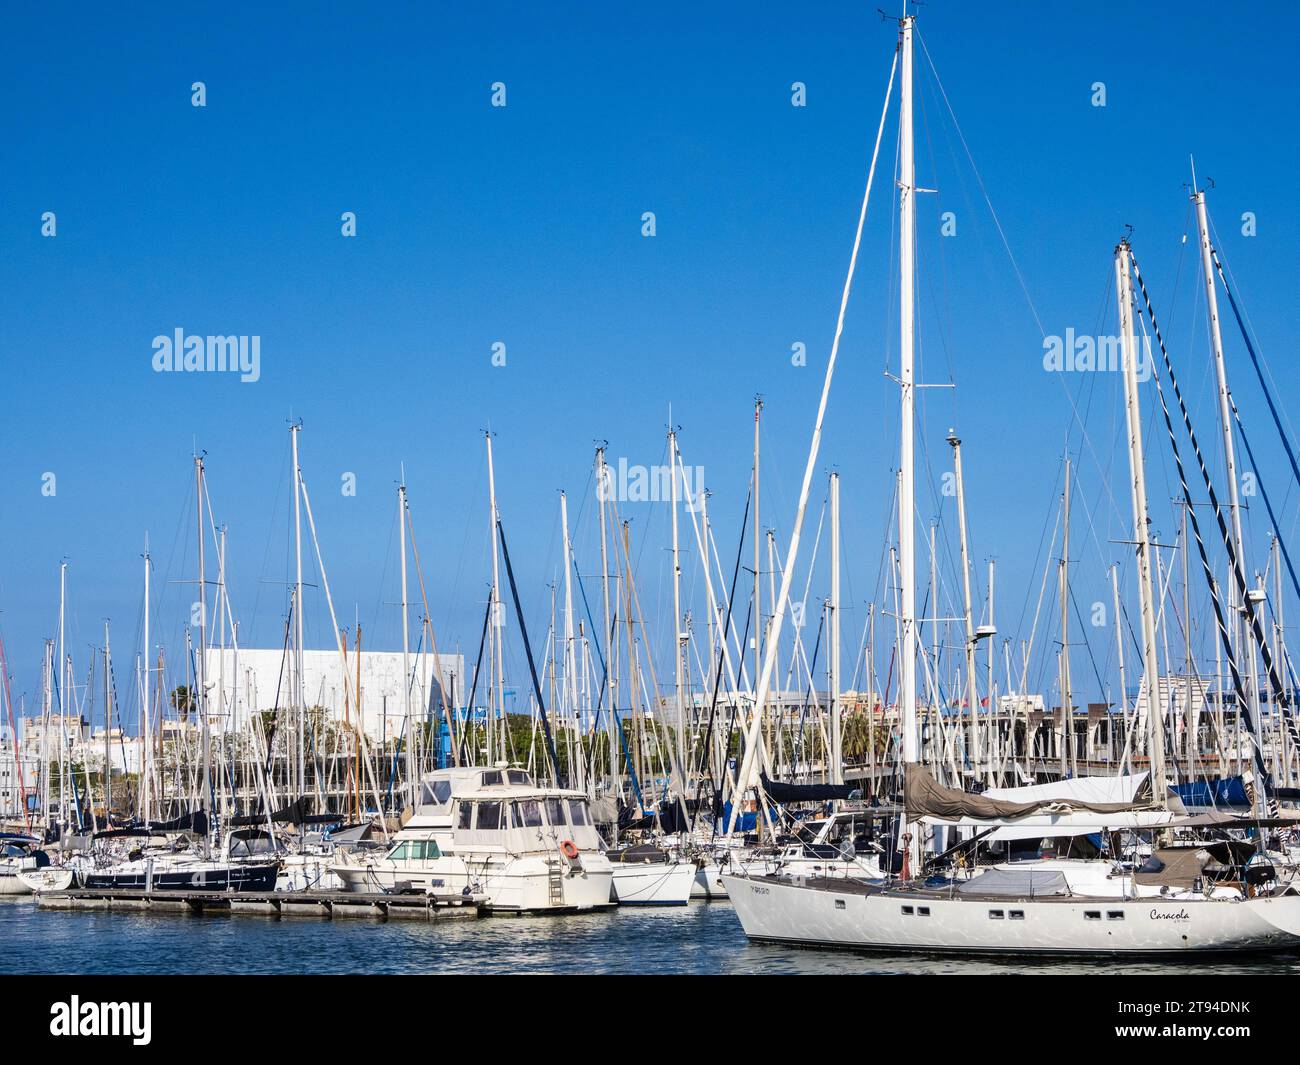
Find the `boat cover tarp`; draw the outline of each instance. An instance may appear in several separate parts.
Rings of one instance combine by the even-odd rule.
[[[1083,810],[1105,814],[1131,810],[1140,805],[1150,805],[1150,793],[1136,788],[1133,798],[1126,801],[1097,801],[1096,790],[1090,787],[1079,787],[1087,778],[1061,781],[1056,784],[1013,789],[998,789],[1004,794],[1032,793],[1026,801],[994,797],[986,793],[978,795],[941,785],[922,765],[906,764],[904,785],[906,810],[909,818],[932,817],[942,821],[955,822],[970,818],[987,822],[1000,821],[1004,823],[1038,813],[1062,813]]]
[[[335,843],[353,843],[362,841],[370,838],[374,827],[372,821],[354,824],[344,825],[332,830],[328,834],[328,838]]]
[[[840,785],[828,783],[820,784],[794,784],[771,780],[764,773],[761,777],[761,784],[768,797],[777,803],[786,804],[801,802],[817,802],[848,799],[857,788],[848,784]]]
[[[1195,878],[1200,877],[1211,856],[1209,852],[1197,847],[1157,848],[1144,865],[1133,875],[1138,885],[1151,886],[1167,886],[1191,889]]]
[[[1139,830],[1163,827],[1174,823],[1175,815],[1169,811],[1150,809],[1124,811],[1100,814],[1088,811],[1043,815],[1031,815],[997,827],[987,837],[990,842],[1011,840],[1059,838],[1094,834],[1101,831]],[[960,827],[979,827],[988,825],[986,821],[968,818],[954,823]],[[926,823],[935,823],[936,819],[927,817],[923,819]],[[941,821],[937,823],[950,824],[955,822]]]
[[[619,807],[617,801],[613,798],[606,796],[590,800],[590,811],[593,822],[599,824],[610,824],[616,822],[619,816]]]
[[[208,819],[205,811],[199,809],[165,822],[151,822],[147,827],[154,832],[188,832],[198,835],[206,835],[208,831]]]
[[[1103,805],[1146,806],[1151,805],[1150,773],[1144,772],[1138,774],[1107,776],[1088,776],[1069,778],[1049,783],[1005,788],[986,788],[983,793],[986,797],[1016,802],[1063,802],[1075,808],[1085,804],[1089,810]]]
[[[1071,893],[1064,873],[1052,870],[1019,870],[991,869],[959,885],[956,890],[960,894],[974,894],[1024,898],[1060,895],[1067,895]]]
[[[1207,781],[1196,781],[1174,785],[1173,790],[1187,807],[1202,807],[1219,808],[1228,807],[1249,808],[1251,803],[1246,791],[1245,784],[1241,775]]]

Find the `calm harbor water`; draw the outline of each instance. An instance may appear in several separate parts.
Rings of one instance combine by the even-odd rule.
[[[502,918],[438,923],[346,921],[168,914],[132,915],[117,913],[38,910],[30,900],[0,900],[0,973],[173,974],[287,974],[291,973],[458,974],[512,973],[607,974],[749,974],[988,973],[1144,973],[1225,974],[1300,973],[1300,956],[1178,962],[1029,962],[1014,959],[966,960],[815,951],[748,943],[728,902],[694,903],[685,908],[616,910],[608,913],[564,917]]]

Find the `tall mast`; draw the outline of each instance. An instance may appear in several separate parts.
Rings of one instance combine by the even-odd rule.
[[[109,823],[109,811],[111,803],[111,730],[112,708],[110,633],[109,620],[105,619],[104,628],[105,641],[104,656],[105,733],[105,758],[102,783],[104,792],[104,823],[106,827]]]
[[[1065,463],[1063,502],[1063,533],[1062,556],[1059,566],[1059,588],[1061,637],[1060,660],[1060,692],[1062,704],[1062,728],[1060,754],[1060,775],[1065,776],[1073,770],[1075,761],[1074,753],[1073,700],[1068,631],[1069,580],[1070,486],[1071,462],[1067,456]]]
[[[610,477],[605,460],[605,448],[600,446],[596,453],[598,493],[597,498],[600,533],[600,548],[604,610],[604,627],[597,644],[603,644],[608,700],[606,723],[609,745],[609,774],[611,793],[616,799],[618,774],[617,765],[618,748],[615,716],[617,712],[616,679],[613,668],[613,647],[608,564],[606,500],[611,490]]]
[[[831,571],[829,645],[829,663],[830,671],[829,698],[831,714],[831,781],[838,784],[843,782],[842,725],[840,656],[841,644],[840,589],[840,492],[839,473],[833,472],[830,476],[831,547]]]
[[[1158,804],[1164,807],[1166,788],[1164,724],[1162,708],[1159,704],[1159,673],[1155,621],[1155,600],[1153,588],[1143,446],[1136,362],[1137,356],[1132,314],[1133,301],[1129,243],[1123,240],[1116,249],[1115,268],[1122,352],[1126,415],[1130,464],[1134,535],[1140,593],[1143,654],[1150,737],[1150,760],[1153,791]]]
[[[576,770],[575,785],[580,788],[584,787],[585,760],[581,755],[579,712],[571,574],[572,568],[572,549],[569,531],[566,494],[561,490],[560,499],[563,546],[564,594],[564,686],[565,698],[572,716],[573,742],[571,760],[572,769]]]
[[[60,563],[60,600],[58,630],[59,664],[58,700],[60,721],[59,736],[59,781],[60,825],[67,826],[67,794],[65,786],[65,767],[66,744],[63,738],[66,727],[68,670],[66,662],[65,639],[66,577],[67,561]]]
[[[986,696],[989,708],[988,723],[988,748],[987,753],[989,783],[1000,783],[1003,746],[1001,742],[1000,725],[998,719],[998,702],[994,679],[994,665],[995,657],[994,636],[996,631],[994,589],[995,563],[993,559],[988,559],[988,603],[987,664]]]
[[[673,637],[674,641],[675,695],[677,729],[676,744],[678,766],[684,767],[686,756],[685,734],[686,730],[686,719],[683,686],[684,659],[686,635],[681,611],[680,588],[681,571],[679,549],[678,504],[678,491],[675,430],[670,426],[668,436],[668,447],[670,463],[670,490],[673,582]]]
[[[300,422],[290,426],[291,437],[294,491],[295,554],[296,570],[294,604],[293,610],[295,622],[295,647],[294,690],[295,696],[297,753],[295,798],[305,793],[305,696],[303,678],[304,626],[301,519],[302,478],[299,460],[298,437],[301,427]]]
[[[899,558],[901,585],[900,620],[902,650],[900,668],[900,700],[904,763],[912,765],[920,761],[916,695],[916,665],[917,641],[915,551],[915,455],[914,329],[915,245],[915,177],[913,131],[913,15],[901,19],[901,74],[899,194],[900,214],[900,448]],[[919,875],[921,855],[921,824],[912,826],[908,858],[912,875]]]
[[[146,550],[144,556],[144,596],[142,658],[142,728],[143,732],[141,754],[141,816],[147,823],[151,817],[151,749],[152,729],[150,717],[151,680],[149,655],[150,637],[150,570],[151,562],[146,536]]]
[[[947,441],[953,450],[955,488],[957,501],[964,602],[965,634],[965,684],[969,718],[968,746],[974,775],[978,778],[981,774],[981,760],[976,677],[976,648],[977,640],[973,608],[961,448],[961,441],[951,429]]]
[[[761,669],[764,638],[760,574],[761,568],[759,507],[760,495],[760,423],[763,404],[761,397],[756,397],[754,413],[753,466],[753,490],[752,527],[754,566],[753,618],[754,664],[753,683],[756,691]],[[740,653],[743,659],[743,647]]]
[[[207,622],[205,562],[204,507],[204,464],[201,456],[195,456],[197,520],[198,576],[200,614],[199,619],[199,642],[197,658],[195,706],[199,715],[202,750],[202,778],[200,786],[200,806],[206,813],[209,809],[209,791],[211,779],[211,750],[206,698],[206,626]]]
[[[398,488],[400,539],[400,570],[401,592],[400,598],[402,630],[403,700],[404,730],[406,737],[406,780],[412,791],[412,804],[417,800],[417,793],[414,789],[415,784],[411,771],[411,748],[414,734],[412,730],[410,690],[412,681],[409,657],[409,614],[406,535],[406,520],[407,512],[406,489],[404,477]]]
[[[51,827],[49,806],[50,798],[49,761],[49,738],[51,722],[53,678],[53,651],[52,640],[46,639],[44,649],[42,678],[43,686],[42,728],[40,758],[41,800],[41,812],[47,829]]]
[[[1209,331],[1215,365],[1220,426],[1222,435],[1233,543],[1240,571],[1244,578],[1248,573],[1242,528],[1238,473],[1236,465],[1231,395],[1227,380],[1219,317],[1206,205],[1205,191],[1195,188],[1195,174],[1193,169],[1193,200],[1196,210]],[[1255,723],[1261,722],[1254,642],[1246,640],[1243,631],[1243,612],[1236,580],[1228,580],[1229,611],[1233,619],[1232,634],[1240,658],[1243,646],[1249,644],[1246,653],[1250,668],[1243,670],[1248,690],[1249,710]]]
[[[488,765],[494,764],[495,728],[499,718],[504,730],[504,701],[502,631],[504,621],[502,613],[499,587],[499,560],[498,513],[496,500],[492,446],[492,435],[490,431],[485,434],[487,453],[490,511],[490,530],[492,549],[491,617],[494,637],[494,695],[489,713],[488,732]],[[501,755],[506,754],[504,746]]]

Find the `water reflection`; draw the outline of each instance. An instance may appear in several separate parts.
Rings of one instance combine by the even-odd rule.
[[[1175,961],[972,959],[818,951],[748,943],[729,903],[699,903],[683,908],[618,910],[610,913],[555,917],[498,918],[429,924],[217,916],[151,915],[38,911],[29,900],[6,900],[0,904],[0,971],[12,973],[370,973],[413,974],[514,973],[963,974],[1041,973],[1180,974],[1300,973],[1300,955]]]

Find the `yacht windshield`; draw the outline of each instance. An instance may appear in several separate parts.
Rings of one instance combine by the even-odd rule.
[[[424,781],[422,788],[422,805],[444,805],[451,799],[451,781],[443,779],[444,780]]]
[[[480,830],[499,830],[501,826],[502,803],[495,801],[477,803],[477,819],[476,828]]]

